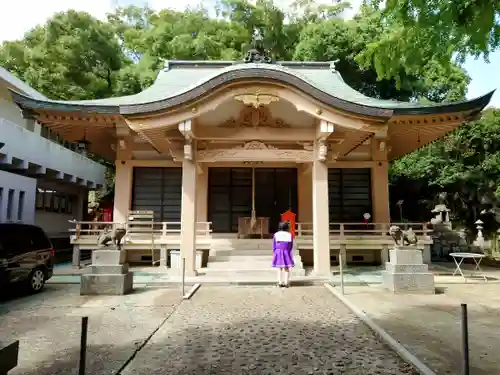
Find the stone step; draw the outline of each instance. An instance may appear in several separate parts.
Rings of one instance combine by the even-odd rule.
[[[212,249],[211,253],[215,255],[216,256],[226,256],[230,255],[241,256],[260,256],[258,255],[265,256],[272,256],[272,250],[271,248],[263,249],[252,249],[248,248],[250,249],[223,249],[215,250],[215,251]]]
[[[209,261],[216,262],[232,262],[230,261],[239,262],[254,262],[266,261],[271,262],[273,258],[272,254],[260,255],[233,255],[235,254],[227,255],[223,255],[217,254],[217,255],[209,257]],[[301,257],[298,255],[294,255],[294,261],[301,261]]]
[[[216,241],[212,242],[211,246],[211,250],[216,250],[214,251],[223,250],[233,250],[238,249],[242,250],[249,249],[257,249],[264,250],[272,248],[272,240],[266,239],[268,240],[226,240]]]
[[[272,268],[271,265],[272,261],[268,261],[264,262],[213,262],[207,264],[207,269],[238,269],[242,270],[253,269],[257,269],[264,270]],[[302,262],[295,262],[295,268],[303,268]]]
[[[261,269],[263,268],[255,269],[227,269],[207,268],[202,271],[205,275],[213,277],[233,277],[231,278],[240,277],[246,277],[254,279],[257,279],[261,277],[272,279],[277,277],[277,270],[270,267],[267,269]],[[292,281],[294,276],[305,276],[305,270],[303,269],[294,268],[292,271]]]
[[[245,268],[258,269],[260,268],[265,269],[271,266],[272,260],[268,260],[254,261],[249,262],[227,261],[220,261],[208,262],[207,267],[208,268]]]
[[[220,251],[234,251],[238,250],[243,251],[255,250],[262,251],[272,251],[272,245],[268,244],[264,246],[256,246],[256,245],[241,247],[243,246],[211,246],[209,250],[217,252]]]

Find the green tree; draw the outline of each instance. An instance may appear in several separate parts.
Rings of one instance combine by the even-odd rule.
[[[122,68],[131,62],[124,54],[110,25],[100,21],[83,12],[69,11],[64,13],[58,13],[43,26],[38,26],[27,34],[23,40],[4,43],[0,49],[0,64],[18,76],[32,86],[49,97],[60,99],[88,99],[108,97],[114,94],[115,75]]]
[[[431,200],[433,195],[441,191],[451,192],[449,199],[453,207],[453,211],[460,220],[472,227],[482,209],[500,206],[500,109],[488,109],[483,112],[481,119],[465,124],[441,140],[437,141],[394,162],[391,167],[391,180],[396,185],[403,180],[418,181],[424,185],[429,186],[427,198]]]
[[[420,72],[427,60],[435,60],[445,65],[451,63],[455,54],[462,63],[467,55],[479,56],[483,55],[487,60],[488,54],[500,46],[500,2],[496,0],[462,1],[434,0],[388,0],[384,2],[380,0],[364,0],[365,6],[372,6],[378,9],[382,9],[384,22],[389,26],[379,40],[373,42],[358,57],[358,61],[365,65],[371,65],[372,61],[376,61],[377,71],[380,78],[395,77],[398,73],[400,66],[404,66],[409,72]]]
[[[455,65],[444,65],[435,60],[427,61],[419,74],[408,74],[404,67],[400,66],[396,78],[379,79],[377,72],[376,60],[362,66],[357,62],[357,56],[368,48],[370,44],[376,41],[384,34],[387,27],[383,21],[381,12],[369,7],[363,7],[361,13],[348,22],[336,17],[318,22],[310,23],[301,30],[298,44],[295,49],[294,59],[301,60],[330,61],[339,60],[335,65],[347,83],[367,96],[384,99],[396,99],[404,101],[424,99],[428,101],[437,102],[456,100],[465,98],[469,78],[462,69]]]

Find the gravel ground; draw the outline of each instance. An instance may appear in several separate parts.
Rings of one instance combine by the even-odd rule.
[[[470,373],[476,375],[500,375],[500,334],[500,304],[499,285],[484,281],[479,284],[452,284],[438,286],[439,293],[434,295],[395,295],[384,290],[381,286],[361,287],[349,286],[345,288],[345,296],[355,305],[366,313],[395,339],[420,359],[438,375],[453,375],[462,374],[461,318],[461,303],[468,303],[468,324],[470,359]]]
[[[323,287],[297,287],[286,289],[267,287],[209,287],[203,286],[190,301],[183,302],[174,313],[125,369],[123,375],[186,374],[346,374],[352,375],[381,374],[416,374],[413,370],[375,337],[372,332]]]
[[[180,301],[180,294],[178,290],[162,289],[139,289],[134,294],[124,297],[83,297],[79,295],[79,285],[46,285],[46,290],[35,296],[14,296],[0,302],[0,336],[3,340],[16,339],[20,340],[19,365],[8,375],[78,375],[78,365],[82,316],[89,316],[87,365],[87,375],[113,375],[130,357],[136,349],[167,316],[171,314]]]

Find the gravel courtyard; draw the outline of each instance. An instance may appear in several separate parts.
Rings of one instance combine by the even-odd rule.
[[[89,330],[88,375],[121,374],[125,375],[184,374],[396,374],[417,374],[386,347],[351,313],[322,286],[283,289],[268,287],[215,287],[203,286],[190,301],[180,302],[178,290],[166,289],[146,289],[125,297],[80,297],[75,286],[54,286],[48,286],[47,293],[4,302],[1,307],[0,338],[15,337],[21,340],[20,366],[12,374],[39,375],[78,374],[79,316],[89,315]]]

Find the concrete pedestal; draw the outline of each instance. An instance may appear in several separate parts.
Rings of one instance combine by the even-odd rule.
[[[180,251],[178,250],[171,250],[170,253],[170,257],[171,273],[176,274],[180,274],[182,271],[182,265]],[[202,265],[203,251],[196,251],[196,270],[202,269]]]
[[[130,293],[133,289],[133,273],[129,271],[128,263],[125,263],[126,257],[125,251],[111,250],[96,250],[92,252],[92,264],[87,268],[85,273],[81,277],[81,282],[80,295],[122,295]]]
[[[434,275],[428,271],[428,265],[423,263],[422,251],[411,246],[400,246],[389,251],[390,262],[386,262],[386,270],[382,272],[382,278],[383,286],[395,294],[435,294]]]

